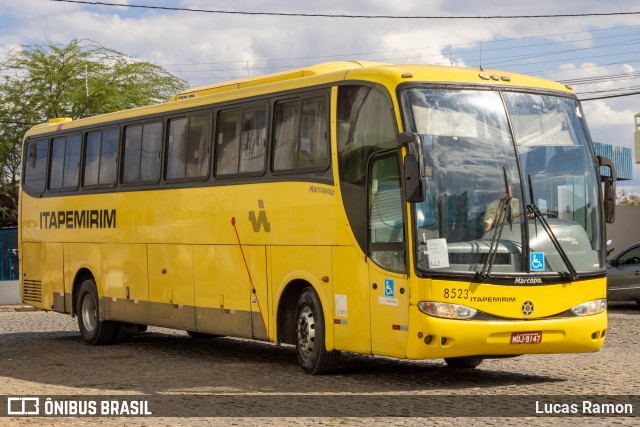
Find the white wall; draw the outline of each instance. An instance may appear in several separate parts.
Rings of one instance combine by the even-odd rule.
[[[5,304],[22,304],[21,298],[20,296],[19,281],[15,280],[16,281],[0,281],[0,305]]]

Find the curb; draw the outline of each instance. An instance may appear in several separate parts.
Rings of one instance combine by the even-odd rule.
[[[35,307],[27,305],[0,305],[0,312],[31,312],[38,311],[40,310]]]

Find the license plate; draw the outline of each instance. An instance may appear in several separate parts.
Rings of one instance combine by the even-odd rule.
[[[536,332],[512,332],[511,337],[510,344],[540,344],[542,337],[542,331]]]

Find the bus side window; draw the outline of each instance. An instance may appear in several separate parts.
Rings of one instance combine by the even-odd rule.
[[[327,104],[325,96],[321,95],[308,98],[280,102],[276,105],[275,122],[275,135],[273,171],[288,171],[310,169],[315,170],[328,167],[330,159],[327,120]]]
[[[61,137],[59,138],[54,138],[51,147],[51,157],[49,179],[49,189],[58,189],[62,188],[64,165],[64,158],[66,137]]]
[[[360,86],[340,86],[338,90],[337,116],[338,122],[337,126],[338,164],[342,199],[349,222],[353,230],[353,234],[361,249],[366,253],[367,229],[367,223],[363,220],[367,215],[367,163],[371,154],[376,151],[394,147],[397,129],[393,114],[393,108],[388,94],[378,87]]]
[[[86,136],[86,142],[84,158],[84,169],[83,184],[86,186],[94,185],[98,184],[99,165],[100,157],[100,150],[102,135],[101,131],[88,132]]]
[[[115,184],[117,176],[117,160],[119,141],[119,129],[113,129],[109,130],[105,130],[102,135],[102,141],[100,157],[99,184],[110,185]]]
[[[143,131],[140,164],[140,176],[139,178],[141,182],[158,182],[161,172],[162,129],[162,122],[157,123],[145,124],[143,127]]]
[[[166,178],[169,180],[175,180],[189,178],[203,178],[207,176],[209,172],[209,136],[210,120],[209,116],[192,116],[192,117],[173,119],[169,121],[169,136],[167,152],[167,167]]]
[[[275,121],[275,130],[274,153],[273,167],[274,171],[292,170],[296,167],[297,150],[298,150],[297,144],[300,115],[300,103],[298,99],[293,101],[280,102],[276,104]]]
[[[209,171],[210,149],[210,120],[209,116],[198,116],[189,118],[188,134],[186,152],[186,178],[199,178],[208,176]]]
[[[73,135],[75,136],[55,138],[52,142],[52,152],[50,168],[49,184],[49,188],[53,190],[68,189],[77,189],[79,174],[80,146],[81,139],[80,135]]]
[[[299,168],[309,168],[324,167],[328,166],[329,160],[329,147],[327,135],[327,110],[325,97],[321,96],[303,100],[302,107],[302,115],[297,166]]]
[[[188,119],[186,118],[182,118],[178,119],[173,119],[169,121],[169,133],[167,155],[167,169],[166,176],[167,180],[181,179],[185,177],[186,153],[186,143]]]
[[[48,141],[46,140],[33,141],[29,142],[25,151],[25,156],[24,185],[29,189],[36,192],[43,192],[45,187],[45,183],[46,163],[48,155]]]
[[[110,185],[115,184],[117,175],[117,158],[119,142],[119,128],[88,132],[86,135],[84,161],[84,168],[83,185],[87,186],[98,185]]]
[[[123,178],[123,183],[157,183],[160,177],[162,138],[162,122],[139,125],[127,126],[125,130]]]
[[[140,161],[142,141],[142,125],[136,125],[134,126],[127,126],[125,129],[124,143],[123,178],[122,177],[124,183],[134,183],[139,181],[140,177]]]
[[[240,109],[220,112],[218,118],[216,149],[216,175],[223,175],[236,174],[238,171],[238,157],[240,138],[240,132],[241,110]]]
[[[267,115],[265,107],[259,107],[255,108],[248,108],[243,110],[242,119],[242,125],[240,147],[240,160],[239,173],[254,172],[262,172],[264,168],[266,156],[266,145]]]
[[[67,138],[66,144],[63,180],[63,187],[76,189],[79,183],[80,166],[81,144],[81,135],[76,135]]]
[[[218,119],[218,132],[216,144],[216,176],[244,173],[252,173],[263,172],[265,168],[266,156],[267,110],[265,106],[258,106],[220,112]]]

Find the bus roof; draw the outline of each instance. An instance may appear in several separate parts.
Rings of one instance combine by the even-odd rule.
[[[502,86],[535,88],[572,93],[572,89],[559,83],[535,77],[501,71],[448,66],[403,64],[398,65],[375,62],[352,61],[329,62],[303,68],[218,83],[186,90],[172,97],[169,102],[131,109],[72,121],[68,119],[53,119],[46,123],[36,125],[28,131],[27,135],[47,133],[55,131],[149,115],[186,108],[202,106],[212,103],[262,95],[276,92],[346,80],[379,82],[392,89],[400,83],[409,82],[463,83]]]
[[[194,88],[191,88],[179,93],[169,100],[173,101],[203,96],[233,90],[292,80],[301,78],[337,72],[343,72],[354,69],[376,66],[383,66],[388,64],[373,62],[349,61],[344,61],[340,62],[329,62],[303,68],[288,70],[281,72],[221,82]]]
[[[476,82],[488,81],[512,82],[517,79],[517,85],[566,91],[571,90],[565,86],[555,82],[529,76],[493,70],[480,70],[471,68],[431,65],[397,65],[377,62],[355,61],[343,61],[339,62],[329,62],[307,67],[229,81],[188,89],[172,97],[171,101],[181,100],[209,95],[223,92],[275,83],[292,81],[307,77],[334,74],[333,80],[344,80],[348,74],[350,78],[356,79],[360,76],[375,79],[374,75],[381,77],[386,73],[395,74],[396,78],[405,80],[410,79],[419,81]],[[341,79],[340,74],[345,74]]]

